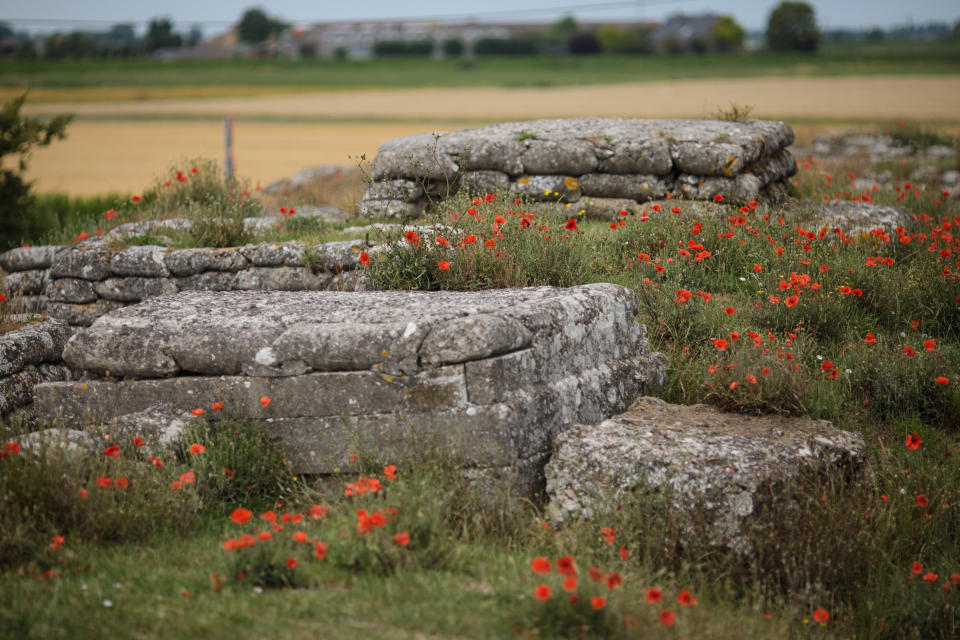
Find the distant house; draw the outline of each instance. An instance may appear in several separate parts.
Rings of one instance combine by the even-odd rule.
[[[444,42],[451,39],[461,40],[468,52],[476,40],[483,38],[508,38],[511,34],[510,28],[504,25],[482,24],[461,24],[418,22],[353,22],[318,24],[309,28],[299,37],[299,49],[303,54],[325,59],[336,57],[344,57],[356,59],[371,58],[374,54],[375,44],[387,42],[401,42],[406,43],[431,42],[434,57],[442,56]]]
[[[715,34],[716,29],[722,17],[714,14],[690,15],[677,14],[671,17],[664,23],[654,29],[650,36],[650,43],[654,51],[662,53],[677,52],[696,50],[708,50]]]

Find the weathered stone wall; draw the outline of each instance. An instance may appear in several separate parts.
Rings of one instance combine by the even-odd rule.
[[[543,120],[499,124],[483,128],[435,134],[421,134],[387,141],[381,145],[372,168],[372,180],[359,205],[361,214],[409,219],[422,215],[434,202],[463,188],[475,192],[506,191],[545,201],[562,201],[580,209],[592,203],[597,211],[612,208],[596,206],[599,199],[625,200],[634,204],[665,197],[668,192],[692,200],[709,200],[720,194],[725,201],[743,203],[757,197],[797,171],[794,158],[786,149],[794,140],[793,130],[783,122],[753,121],[640,120],[580,118],[563,120]]]
[[[644,326],[636,322],[636,293],[614,284],[594,284],[564,289],[548,287],[465,292],[372,291],[366,292],[181,292],[108,313],[72,336],[64,351],[64,361],[85,375],[83,383],[52,383],[37,386],[34,410],[38,418],[73,428],[140,412],[161,404],[180,413],[222,402],[224,412],[237,412],[259,421],[282,441],[299,473],[332,473],[349,467],[349,455],[361,448],[397,460],[434,451],[456,465],[484,473],[507,474],[527,492],[542,484],[542,470],[555,435],[574,423],[595,423],[625,408],[636,395],[663,382],[667,358],[650,352]]]
[[[70,332],[64,324],[53,320],[34,324],[0,335],[0,420],[16,409],[29,405],[32,401],[34,387],[39,383],[72,380],[71,371],[62,364],[61,355]]]
[[[50,317],[74,326],[87,326],[104,313],[155,296],[190,290],[351,290],[358,287],[360,255],[365,249],[363,241],[337,242],[308,246],[301,242],[265,243],[225,249],[173,249],[157,246],[135,246],[124,249],[112,249],[102,240],[67,246],[42,246],[18,248],[0,254],[0,266],[8,272],[3,281],[9,296],[22,296],[27,310],[46,311]]]

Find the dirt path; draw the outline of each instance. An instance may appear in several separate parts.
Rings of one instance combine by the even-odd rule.
[[[765,78],[679,81],[667,83],[531,89],[498,88],[371,90],[269,96],[39,105],[28,109],[33,113],[73,112],[107,120],[79,120],[68,127],[69,138],[34,153],[29,174],[40,190],[59,190],[74,194],[141,191],[166,165],[188,157],[204,156],[222,160],[222,126],[218,120],[190,121],[189,116],[237,115],[236,153],[239,172],[265,184],[313,164],[351,164],[363,153],[371,160],[381,142],[393,137],[502,120],[582,116],[617,117],[708,117],[731,103],[754,106],[753,117],[790,119],[960,121],[960,77],[882,77],[842,78]],[[243,115],[319,119],[318,123],[244,121]],[[370,119],[371,122],[321,122],[325,119]],[[132,120],[109,121],[109,115],[139,116]],[[178,115],[186,120],[162,119]]]

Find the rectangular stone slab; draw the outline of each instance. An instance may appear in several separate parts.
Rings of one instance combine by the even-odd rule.
[[[587,323],[609,324],[614,317],[623,325],[639,326],[631,319],[636,308],[635,294],[617,285],[596,284],[564,289],[546,287],[469,292],[370,291],[366,292],[190,291],[150,299],[105,315],[72,337],[64,351],[64,360],[70,366],[97,375],[148,377],[166,377],[185,374],[278,376],[302,374],[312,370],[379,370],[390,374],[413,373],[434,367],[491,357],[529,347],[535,339],[549,346],[564,333],[582,334]],[[570,347],[564,339],[554,350],[559,354]]]

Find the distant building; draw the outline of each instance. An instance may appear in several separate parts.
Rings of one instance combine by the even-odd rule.
[[[302,54],[324,59],[336,57],[344,57],[358,59],[373,57],[375,45],[385,42],[399,42],[408,43],[431,42],[434,57],[442,57],[444,41],[455,39],[462,40],[466,51],[470,51],[474,42],[482,38],[511,38],[510,26],[494,24],[462,24],[415,22],[355,22],[321,24],[315,25],[306,30],[299,41]]]
[[[671,17],[664,23],[655,28],[650,35],[650,44],[654,51],[663,53],[685,51],[699,48],[697,44],[711,41],[713,37],[721,16],[712,14],[697,15],[691,16],[678,14]]]

